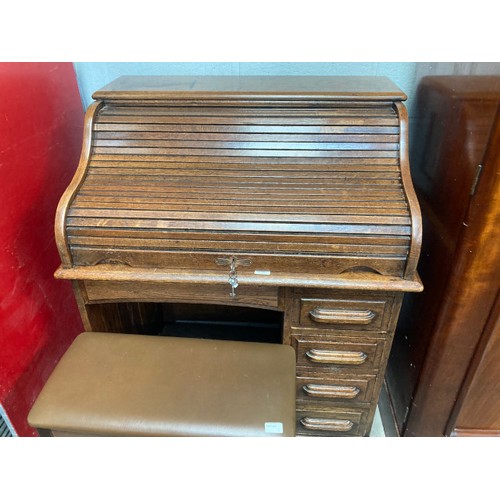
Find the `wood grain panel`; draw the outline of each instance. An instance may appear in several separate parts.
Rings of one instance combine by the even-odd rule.
[[[299,312],[300,310],[298,321],[296,325],[309,328],[323,328],[339,330],[360,330],[386,332],[388,327],[393,299],[391,296],[386,298],[381,297],[371,300],[349,299],[351,300],[310,298],[302,297],[297,305]],[[323,313],[324,319],[320,320]]]
[[[172,100],[178,105],[200,101],[201,105],[210,105],[211,101],[225,101],[226,105],[233,102],[239,107],[247,101],[253,106],[257,103],[265,104],[265,100],[275,103],[291,102],[295,107],[297,101],[305,101],[306,107],[311,108],[311,102],[319,101],[323,106],[325,102],[337,101],[349,104],[353,101],[360,101],[366,108],[366,100],[376,106],[382,101],[404,100],[406,96],[389,78],[364,76],[358,77],[338,76],[334,77],[324,76],[296,76],[292,77],[282,76],[236,76],[229,77],[217,76],[122,76],[93,94],[94,99],[118,100],[123,103],[129,101],[145,101],[140,105],[154,105],[159,100]]]
[[[290,340],[297,353],[297,374],[305,374],[309,369],[317,373],[327,373],[331,375],[338,373],[351,374],[359,373],[366,374],[376,373],[381,361],[386,343],[382,338],[377,339],[367,336],[363,338],[344,335],[333,335],[320,337],[311,335],[306,332],[302,335],[299,330],[294,330]]]
[[[297,392],[297,401],[301,402],[305,405],[311,405],[317,403],[324,405],[339,403],[370,403],[373,394],[376,375],[337,375],[328,377],[311,374],[309,375],[299,375],[296,380]]]
[[[297,435],[324,436],[363,436],[368,432],[367,423],[369,410],[358,408],[338,408],[304,407],[298,406],[297,411],[297,424],[296,431]]]
[[[229,297],[230,288],[229,284],[221,285],[206,285],[200,284],[194,285],[178,283],[172,284],[149,283],[145,285],[132,281],[123,283],[102,281],[86,281],[85,288],[89,303],[112,302],[173,302],[225,304],[274,309],[278,309],[278,287],[246,286],[241,288],[235,297]]]
[[[134,249],[150,252],[181,250],[286,254],[297,252],[333,259],[338,255],[363,255],[374,260],[367,265],[380,272],[401,274],[400,267],[388,266],[383,256],[407,257],[411,224],[399,168],[399,115],[391,104],[339,106],[335,103],[310,106],[259,102],[253,106],[217,105],[200,105],[193,102],[132,104],[114,101],[103,106],[93,123],[94,134],[86,177],[68,212],[67,222],[68,242],[74,254],[88,263],[93,248],[97,252],[93,264],[104,258],[112,259],[113,248],[120,250],[116,260],[133,265],[143,265],[145,261],[134,260]],[[339,242],[318,240],[305,245],[308,235],[339,237]],[[347,246],[346,235],[364,236]],[[253,237],[240,239],[239,235],[250,231]]]
[[[82,246],[73,246],[73,256],[83,266],[93,266],[112,263],[127,266],[132,270],[136,268],[155,268],[166,269],[174,261],[178,269],[189,270],[218,270],[221,276],[227,279],[229,267],[222,267],[216,263],[217,259],[227,257],[227,253],[216,251],[211,252],[199,250],[186,252],[186,250],[156,250],[149,248],[133,248]],[[254,251],[244,253],[237,250],[230,253],[239,259],[246,259],[251,261],[251,266],[248,272],[263,270],[267,273],[300,273],[307,269],[309,273],[314,273],[322,275],[339,274],[365,264],[365,267],[372,264],[373,257],[369,255],[364,256],[339,254],[327,259],[313,255],[299,255],[295,253],[267,254]],[[406,258],[390,255],[388,256],[378,256],[376,265],[382,274],[389,276],[396,276],[403,270]]]

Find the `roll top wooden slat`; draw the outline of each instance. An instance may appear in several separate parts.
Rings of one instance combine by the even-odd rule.
[[[79,170],[60,204],[56,226],[59,246],[64,270],[111,264],[131,270],[180,268],[189,273],[219,270],[217,259],[238,255],[249,260],[246,274],[262,268],[271,273],[304,272],[327,277],[362,268],[387,277],[413,280],[420,239],[420,216],[407,170],[406,116],[400,102],[405,96],[386,79],[290,78],[141,78],[123,77],[95,94],[96,102],[87,114],[86,139]]]

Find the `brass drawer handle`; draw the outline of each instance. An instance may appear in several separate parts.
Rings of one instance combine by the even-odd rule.
[[[308,312],[312,320],[313,321],[319,323],[329,323],[352,324],[357,324],[366,325],[372,322],[373,318],[375,317],[375,313],[370,310],[355,310],[333,309],[328,309],[317,307]]]
[[[341,398],[346,399],[353,399],[357,397],[360,392],[359,388],[355,386],[331,386],[327,385],[311,384],[303,385],[303,389],[309,396],[316,397],[328,398],[337,399]]]
[[[360,365],[364,363],[368,357],[366,353],[362,352],[348,351],[337,351],[325,350],[311,349],[306,352],[306,356],[311,362],[318,363],[327,363],[347,365]]]
[[[351,430],[353,426],[353,422],[349,420],[339,419],[327,419],[317,418],[305,417],[300,420],[301,425],[305,428],[311,430],[322,430],[329,431],[346,432]]]

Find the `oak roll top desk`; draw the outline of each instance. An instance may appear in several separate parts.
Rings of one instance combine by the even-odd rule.
[[[72,280],[85,328],[89,331],[177,335],[174,324],[201,326],[223,324],[232,328],[234,340],[256,340],[239,333],[252,325],[280,324],[275,341],[293,345],[297,356],[297,434],[327,436],[369,434],[404,292],[419,292],[423,287],[415,271],[420,249],[421,233],[420,212],[409,175],[405,94],[386,78],[353,77],[122,77],[95,93],[86,114],[83,148],[79,166],[57,209],[55,232],[62,263],[55,277]]]

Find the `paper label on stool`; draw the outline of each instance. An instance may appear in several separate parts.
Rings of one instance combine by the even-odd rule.
[[[265,432],[267,433],[271,433],[282,434],[283,432],[283,426],[282,422],[266,422],[265,425]]]

